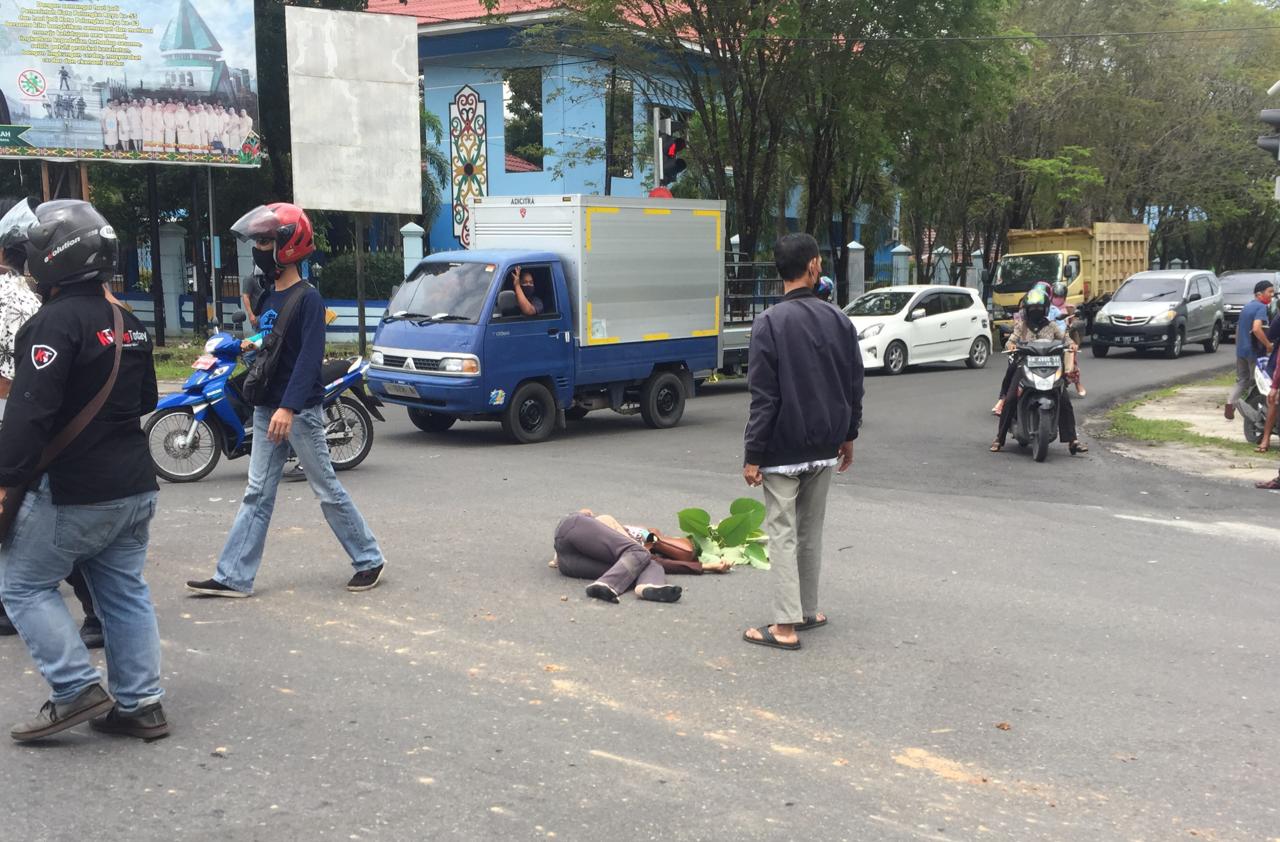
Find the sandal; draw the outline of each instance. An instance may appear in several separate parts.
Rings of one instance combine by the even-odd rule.
[[[801,648],[801,644],[798,640],[794,643],[785,643],[778,640],[771,631],[768,625],[755,628],[755,630],[762,635],[760,639],[749,637],[744,631],[743,638],[748,643],[787,650],[797,650]]]
[[[1265,453],[1269,452],[1269,444],[1260,444],[1255,448],[1255,452],[1260,453]]]
[[[1003,400],[997,402],[995,406],[994,405],[991,411],[991,414],[997,416],[1001,415],[1003,410],[1004,402]]]
[[[1259,482],[1255,484],[1255,488],[1262,490],[1280,490],[1280,477],[1264,482]]]
[[[1089,450],[1088,446],[1078,441],[1074,441],[1069,444],[1069,451],[1071,455],[1075,455],[1079,453],[1087,453]]]
[[[801,623],[794,626],[796,631],[805,631],[825,626],[829,621],[825,616],[819,619],[817,616],[811,617],[806,616]]]
[[[1003,444],[998,440],[994,440],[990,448],[990,452],[994,453],[1001,452],[1003,448]]]

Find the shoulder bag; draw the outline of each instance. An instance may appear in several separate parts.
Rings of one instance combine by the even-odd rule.
[[[299,282],[295,293],[288,297],[253,361],[240,388],[242,397],[251,405],[258,406],[264,405],[269,395],[270,383],[278,366],[286,334],[300,301],[311,287],[307,282]]]
[[[7,541],[22,504],[30,487],[48,467],[84,430],[103,408],[117,380],[122,356],[124,327],[120,307],[109,305],[112,310],[114,358],[111,372],[105,383],[83,409],[45,446],[35,470],[19,485],[6,488],[0,513],[0,541]]]

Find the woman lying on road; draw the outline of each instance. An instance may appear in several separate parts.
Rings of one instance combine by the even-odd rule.
[[[663,563],[646,547],[655,536],[651,531],[640,527],[624,526],[608,515],[596,515],[587,508],[563,518],[555,533],[556,556],[551,563],[563,576],[596,580],[585,589],[589,597],[618,604],[620,595],[633,588],[640,599],[658,602],[677,602],[682,594],[681,586],[666,584]],[[684,572],[728,572],[729,565],[705,566],[694,561],[674,563],[676,568]]]
[[[1007,348],[1008,352],[1015,350],[1017,344],[1040,340],[1053,340],[1068,343],[1070,350],[1075,351],[1076,347],[1058,324],[1049,319],[1048,311],[1049,299],[1043,290],[1037,288],[1028,293],[1023,303],[1023,319],[1016,323]],[[1002,451],[1013,420],[1017,399],[1018,384],[1015,366],[1010,365],[1006,375],[1004,397],[999,405],[1000,413],[997,435],[990,448],[992,453]],[[1089,448],[1077,439],[1074,412],[1068,392],[1064,389],[1059,411],[1059,425],[1060,441],[1068,443],[1071,454],[1087,452]]]

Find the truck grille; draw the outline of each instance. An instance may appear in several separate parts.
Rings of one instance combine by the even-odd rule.
[[[1112,318],[1113,323],[1125,326],[1137,326],[1147,324],[1150,320],[1150,316],[1139,316],[1117,315]]]
[[[414,358],[398,355],[384,354],[384,363],[377,368],[398,370],[431,371],[439,371],[439,360],[430,359]]]

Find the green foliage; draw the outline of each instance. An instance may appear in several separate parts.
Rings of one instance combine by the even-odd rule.
[[[404,265],[402,252],[372,252],[364,255],[366,300],[383,300],[391,298],[391,289],[404,281]],[[355,300],[356,294],[355,253],[344,253],[326,263],[321,277],[320,290],[327,299],[338,299]]]
[[[760,569],[768,569],[767,537],[761,530],[765,517],[765,506],[753,498],[739,498],[730,505],[730,515],[713,525],[709,512],[698,508],[685,509],[678,513],[679,525],[699,548],[699,556],[703,563],[712,564],[723,560],[735,565],[747,564]]]
[[[543,80],[541,67],[511,69],[503,75],[511,98],[504,104],[507,112],[505,127],[505,146],[508,153],[518,156],[541,168],[544,156],[543,137]]]

